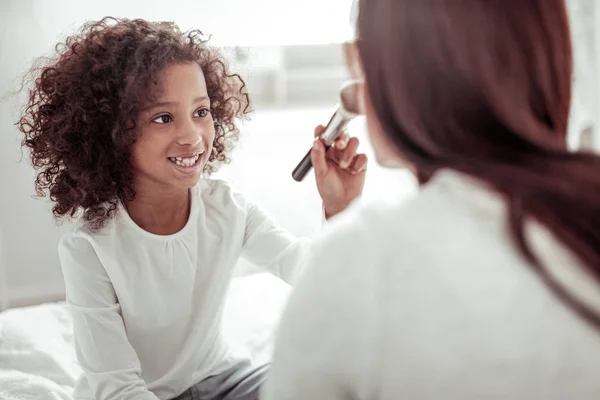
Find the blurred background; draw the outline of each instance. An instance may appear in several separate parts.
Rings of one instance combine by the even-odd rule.
[[[351,0],[211,0],[144,0],[106,0],[102,2],[69,0],[0,0],[0,263],[0,309],[57,300],[63,297],[63,285],[56,250],[58,240],[70,227],[68,223],[57,225],[51,214],[51,205],[47,199],[33,199],[35,173],[29,165],[27,154],[20,151],[20,134],[14,125],[24,102],[24,94],[14,94],[22,75],[37,57],[52,54],[53,46],[80,27],[83,22],[110,16],[174,21],[184,30],[197,28],[212,36],[211,43],[224,49],[233,67],[247,82],[255,110],[252,120],[243,126],[241,140],[231,162],[216,176],[227,180],[265,208],[285,227],[297,235],[314,235],[321,227],[320,202],[311,173],[301,184],[292,180],[291,171],[311,145],[314,127],[327,122],[336,103],[338,87],[348,75],[344,63],[341,44],[351,38],[350,17]],[[600,81],[597,76],[600,45],[600,6],[596,0],[568,0],[573,32],[575,56],[575,92],[571,117],[570,142],[573,147],[600,148],[598,117],[600,109]],[[406,171],[392,171],[379,168],[371,158],[363,202],[407,197],[415,192],[414,181]],[[350,126],[350,132],[361,139],[363,153],[372,154],[360,119]]]

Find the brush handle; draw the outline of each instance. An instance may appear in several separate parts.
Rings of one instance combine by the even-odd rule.
[[[312,149],[308,151],[308,152],[292,172],[292,178],[298,182],[302,181],[308,173],[312,167],[311,155]]]
[[[343,130],[347,124],[348,120],[342,110],[338,107],[333,114],[320,137],[326,148],[328,148],[332,145],[336,138]],[[296,167],[292,173],[292,178],[298,182],[303,180],[312,167],[311,154],[311,149],[308,152]]]

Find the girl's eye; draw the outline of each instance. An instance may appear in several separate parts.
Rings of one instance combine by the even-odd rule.
[[[168,123],[172,121],[172,118],[168,115],[161,115],[152,120],[152,122],[160,124],[164,124]]]
[[[208,116],[210,114],[210,110],[206,108],[202,108],[202,109],[197,110],[196,113],[200,118],[204,118]]]

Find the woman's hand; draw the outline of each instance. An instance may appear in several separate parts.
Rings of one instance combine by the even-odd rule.
[[[315,129],[316,140],[312,149],[311,158],[315,174],[317,187],[323,202],[326,218],[329,218],[345,209],[352,201],[361,195],[364,187],[367,163],[366,155],[357,153],[359,142],[358,138],[350,138],[345,132],[338,136],[332,146],[326,149],[324,143],[318,139],[325,129],[322,125]]]

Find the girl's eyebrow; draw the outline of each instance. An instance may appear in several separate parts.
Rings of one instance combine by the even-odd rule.
[[[179,105],[179,102],[172,102],[166,101],[168,102],[158,102],[152,103],[143,108],[141,111],[147,111],[156,108],[161,107],[174,106]],[[208,96],[201,96],[196,98],[193,102],[194,103],[198,103],[209,99]]]

